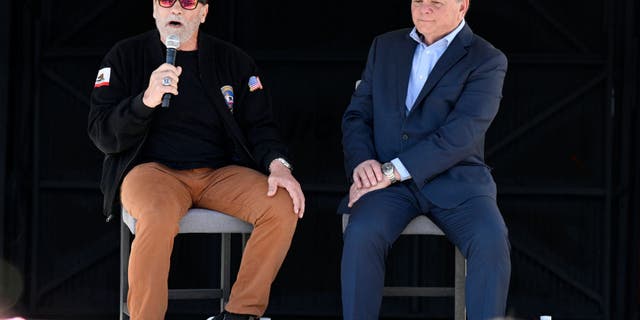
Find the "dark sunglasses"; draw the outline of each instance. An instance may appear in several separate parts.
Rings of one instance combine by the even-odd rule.
[[[201,3],[206,4],[206,0],[179,0],[179,2],[182,8],[186,10],[193,10],[197,7],[198,3],[199,2],[203,2]],[[171,8],[175,4],[176,0],[158,0],[159,5],[162,7],[167,8]]]

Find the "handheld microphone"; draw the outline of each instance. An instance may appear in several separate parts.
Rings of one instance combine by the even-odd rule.
[[[166,54],[166,63],[173,65],[175,64],[175,61],[177,49],[180,45],[180,41],[179,36],[173,34],[166,37],[166,45],[167,49]],[[165,108],[169,107],[169,103],[172,95],[169,93],[165,93],[162,98],[162,104],[161,106]]]

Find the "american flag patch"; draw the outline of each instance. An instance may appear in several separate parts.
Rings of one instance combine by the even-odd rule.
[[[96,78],[94,88],[102,87],[105,86],[109,86],[110,77],[111,69],[110,67],[106,67],[99,70],[98,74]]]
[[[256,90],[263,89],[263,87],[260,81],[259,77],[255,76],[251,76],[249,79],[248,84],[250,92],[252,92]]]

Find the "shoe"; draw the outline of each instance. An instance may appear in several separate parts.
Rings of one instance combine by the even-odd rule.
[[[207,320],[257,320],[261,318],[257,317],[251,315],[237,314],[228,312],[226,310],[217,315],[207,318]]]

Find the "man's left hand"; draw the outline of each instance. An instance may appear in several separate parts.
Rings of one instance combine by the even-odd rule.
[[[270,172],[268,179],[268,191],[267,196],[271,197],[275,196],[279,187],[281,187],[287,190],[293,202],[293,206],[294,212],[299,218],[303,217],[305,209],[305,198],[300,185],[290,172],[292,171],[278,161],[274,160],[269,166]]]
[[[348,207],[351,208],[355,202],[359,200],[362,196],[372,191],[382,189],[387,187],[391,185],[391,181],[385,177],[382,181],[373,186],[367,187],[358,188],[355,182],[351,185],[349,193],[349,200]]]

